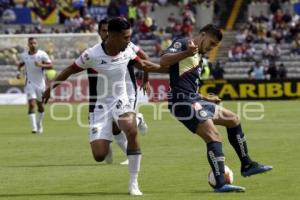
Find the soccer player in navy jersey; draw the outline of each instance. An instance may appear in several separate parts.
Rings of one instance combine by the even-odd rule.
[[[215,192],[241,192],[246,190],[243,187],[231,185],[226,183],[224,177],[224,164],[225,158],[222,149],[222,141],[219,133],[215,125],[226,126],[229,141],[235,150],[241,162],[241,175],[245,177],[269,171],[272,167],[259,164],[251,159],[249,155],[246,140],[238,116],[234,113],[227,109],[217,105],[221,100],[216,96],[205,97],[198,93],[198,88],[200,83],[201,69],[202,71],[201,57],[215,47],[221,41],[223,36],[221,31],[215,25],[209,24],[200,30],[199,34],[191,39],[176,39],[161,57],[160,62],[161,67],[160,71],[169,71],[170,79],[170,84],[171,90],[169,94],[169,102],[168,106],[172,114],[185,126],[193,133],[201,137],[205,142],[207,146],[207,158],[216,179],[216,185],[214,189]]]

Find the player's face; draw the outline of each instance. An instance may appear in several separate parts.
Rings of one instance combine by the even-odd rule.
[[[108,24],[102,24],[98,33],[102,40],[103,41],[105,41],[107,39],[108,35]]]
[[[219,41],[215,36],[208,34],[204,34],[200,43],[201,44],[197,46],[201,47],[199,49],[199,53],[204,54],[208,52],[218,45]]]
[[[122,33],[120,33],[118,38],[116,42],[119,42],[117,43],[119,46],[121,51],[124,51],[127,47],[130,42],[131,38],[132,30],[130,29],[126,29],[128,30],[123,30]]]
[[[35,51],[37,49],[38,45],[37,40],[35,39],[30,40],[28,42],[28,46],[30,51]]]

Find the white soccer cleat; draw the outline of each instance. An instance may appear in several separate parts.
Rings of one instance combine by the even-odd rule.
[[[128,165],[129,163],[128,159],[120,163],[120,165]]]
[[[136,117],[139,119],[138,129],[140,134],[143,135],[145,135],[147,133],[148,129],[148,127],[146,123],[142,114],[143,113],[137,113]]]
[[[138,184],[130,184],[129,189],[129,194],[133,196],[140,196],[144,194],[140,191],[140,190],[138,186]]]
[[[110,145],[108,153],[105,158],[105,162],[108,164],[112,164],[113,160],[113,154],[111,145]]]

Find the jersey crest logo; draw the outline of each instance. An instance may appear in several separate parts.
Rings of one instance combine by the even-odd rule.
[[[107,62],[103,60],[101,60],[101,64],[107,64]]]
[[[200,116],[204,118],[208,116],[206,115],[208,115],[206,111],[202,110],[200,110],[199,113]]]
[[[182,44],[179,42],[175,42],[173,46],[174,46],[174,48],[178,49],[182,47]]]

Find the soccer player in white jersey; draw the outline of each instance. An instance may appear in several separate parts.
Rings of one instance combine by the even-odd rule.
[[[120,129],[125,133],[128,141],[127,150],[127,155],[129,162],[128,167],[130,176],[128,190],[130,195],[142,195],[138,185],[138,174],[140,170],[141,152],[137,136],[137,128],[135,114],[134,110],[131,108],[126,90],[125,77],[129,60],[136,60],[135,66],[146,71],[150,71],[160,67],[159,65],[140,59],[129,46],[131,35],[131,29],[130,25],[126,20],[119,18],[114,18],[109,21],[108,30],[108,37],[105,41],[85,50],[79,58],[71,65],[62,71],[57,77],[54,84],[44,92],[44,102],[46,103],[50,97],[51,90],[59,84],[59,82],[66,80],[71,75],[86,70],[95,76],[89,76],[90,99],[89,114],[89,119],[90,129],[89,134],[91,149],[95,160],[99,162],[103,161],[108,153],[110,144],[112,140],[112,122],[115,121]]]
[[[126,79],[126,85],[127,93],[131,107],[135,110],[137,99],[137,86],[135,77],[134,72],[134,68],[130,61],[127,68]],[[113,132],[114,138],[116,142],[124,153],[126,153],[127,143],[126,135],[119,129],[117,125],[113,121]],[[108,36],[108,19],[102,19],[98,24],[98,33],[102,41],[106,40]],[[148,128],[143,116],[142,113],[137,113],[136,118],[138,129],[141,134],[146,134]],[[149,60],[149,56],[140,48],[131,42],[130,42],[128,47],[132,48],[135,53],[142,59]],[[145,92],[150,93],[150,87],[148,79],[148,74],[146,71],[144,74],[144,78],[142,87]],[[110,144],[109,152],[105,159],[108,164],[111,164],[113,160],[112,154],[112,148]],[[121,162],[120,164],[124,165],[128,164],[128,160]]]
[[[31,36],[28,40],[28,46],[29,50],[25,52],[20,55],[20,62],[18,66],[18,71],[17,78],[20,78],[20,69],[25,66],[26,77],[25,90],[27,95],[28,103],[28,115],[31,123],[32,133],[42,133],[43,131],[42,121],[44,113],[44,109],[42,101],[42,96],[45,89],[45,84],[44,69],[49,69],[53,67],[52,63],[47,53],[39,49],[38,48],[38,43],[36,39]],[[35,108],[36,103],[38,108],[38,117],[36,121]]]

